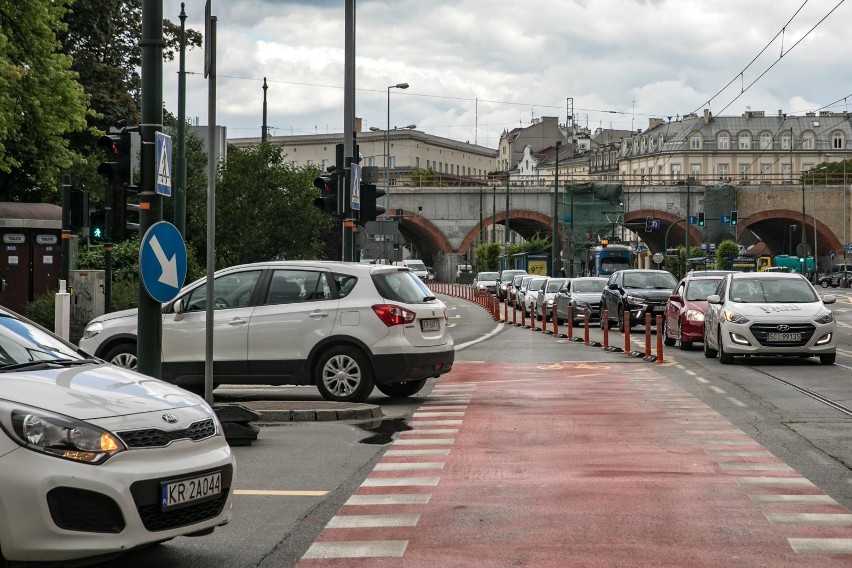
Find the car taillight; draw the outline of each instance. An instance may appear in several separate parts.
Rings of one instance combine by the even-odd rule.
[[[415,313],[395,305],[383,304],[371,306],[373,310],[382,322],[389,327],[411,323],[417,318]]]

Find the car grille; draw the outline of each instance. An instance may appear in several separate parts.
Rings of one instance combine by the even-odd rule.
[[[775,347],[799,347],[807,344],[815,332],[815,326],[812,324],[791,324],[783,331],[778,329],[779,324],[764,324],[754,323],[749,328],[751,332],[761,345]],[[768,333],[801,333],[801,340],[781,342],[777,341],[767,341]]]
[[[157,428],[120,432],[116,433],[128,448],[141,448],[164,447],[176,440],[186,439],[197,441],[214,436],[216,432],[215,424],[212,418],[193,423],[185,429],[166,431]]]
[[[125,529],[125,522],[119,507],[114,500],[107,496],[93,491],[67,487],[57,487],[49,491],[47,495],[47,501],[52,519],[59,528],[71,531],[118,534]]]
[[[167,530],[174,528],[198,523],[214,517],[221,513],[229,495],[233,477],[233,469],[230,464],[221,468],[222,482],[222,493],[214,499],[170,510],[163,511],[160,504],[162,484],[173,480],[171,479],[158,479],[139,481],[132,484],[130,490],[137,508],[140,518],[146,529],[153,532]],[[217,470],[209,470],[192,473],[199,476]]]

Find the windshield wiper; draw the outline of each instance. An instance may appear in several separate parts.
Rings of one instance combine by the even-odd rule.
[[[14,364],[0,366],[0,372],[27,369],[34,370],[47,369],[51,366],[73,366],[89,364],[98,364],[99,360],[88,358],[84,359],[65,359],[43,360],[37,360]]]

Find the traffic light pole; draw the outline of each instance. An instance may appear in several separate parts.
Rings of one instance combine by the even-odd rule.
[[[355,149],[355,6],[355,0],[345,0],[345,57],[344,80],[344,131],[343,136],[345,175],[342,180],[344,185],[340,190],[344,197],[344,209],[339,212],[344,216],[342,243],[344,261],[354,261],[354,225],[350,205],[351,179],[351,163],[356,162]]]
[[[142,73],[141,136],[140,217],[140,236],[144,235],[151,226],[162,220],[162,197],[155,192],[155,165],[156,133],[162,130],[163,114],[162,106],[163,98],[163,25],[163,0],[142,0],[142,35],[140,43],[142,54],[141,69]],[[137,370],[142,373],[157,378],[161,375],[162,322],[161,304],[150,296],[145,288],[144,281],[140,277],[139,288],[137,358]]]

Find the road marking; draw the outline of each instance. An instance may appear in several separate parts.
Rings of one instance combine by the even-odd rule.
[[[792,477],[788,478],[776,477],[734,477],[736,483],[741,486],[756,486],[779,487],[789,486],[792,487],[816,487],[812,482],[802,477]]]
[[[405,438],[407,439],[398,439],[393,441],[393,446],[402,445],[452,445],[456,441],[452,438],[423,438],[411,439]]]
[[[441,420],[421,421],[413,420],[408,424],[413,427],[424,426],[442,426],[461,425],[463,421],[461,420]]]
[[[701,377],[695,377],[696,381],[703,384],[709,384],[709,382],[708,380]]]
[[[718,394],[726,394],[726,391],[719,387],[715,386],[709,386],[709,389]]]
[[[748,451],[712,450],[705,450],[705,452],[708,456],[715,457],[775,457],[772,453],[768,451],[758,450]]]
[[[440,411],[438,412],[416,412],[412,415],[414,419],[423,418],[454,417],[462,417],[466,414],[462,411],[458,412],[452,411]]]
[[[361,486],[364,487],[387,487],[410,486],[437,486],[440,478],[436,477],[411,477],[407,478],[369,478],[365,479]]]
[[[770,494],[766,495],[749,495],[750,499],[756,503],[772,503],[795,504],[837,504],[837,502],[828,495],[779,495]]]
[[[324,496],[330,493],[327,491],[307,491],[285,490],[234,490],[234,495],[254,495],[277,496]]]
[[[799,553],[814,553],[837,554],[852,554],[852,539],[828,538],[788,538],[787,540],[794,552]]]
[[[807,513],[764,513],[765,517],[771,522],[777,524],[825,525],[840,526],[847,526],[852,525],[852,514],[847,513],[841,514]]]
[[[425,470],[430,470],[443,469],[445,463],[441,462],[415,462],[409,463],[387,462],[380,462],[374,467],[374,471],[402,471]]]
[[[733,429],[728,429],[720,428],[718,429],[687,430],[684,432],[688,434],[701,435],[745,435],[741,430]]]
[[[747,463],[725,462],[720,462],[719,464],[723,470],[740,471],[795,471],[790,466],[784,463]]]
[[[345,505],[357,506],[362,505],[399,505],[422,504],[428,504],[431,498],[431,494],[388,494],[386,495],[352,495],[345,503]]]
[[[416,526],[420,516],[419,514],[391,514],[387,515],[337,515],[331,518],[325,528],[368,528],[391,527],[409,527]]]
[[[453,435],[458,433],[459,429],[443,429],[435,428],[433,429],[418,429],[408,430],[400,432],[400,435],[408,435],[415,434],[417,435],[430,434]]]
[[[749,438],[750,439],[734,440],[730,439],[724,440],[699,440],[698,444],[699,443],[703,445],[738,446],[737,445],[749,446],[747,445],[759,446],[755,441]]]
[[[349,541],[347,542],[316,542],[311,545],[302,558],[309,559],[352,558],[391,557],[403,557],[409,541]]]
[[[741,401],[734,397],[727,397],[727,401],[728,400],[735,405],[739,407],[747,407],[747,404]]]
[[[404,457],[427,456],[446,456],[450,454],[450,449],[421,449],[419,450],[388,450],[385,454],[386,457]]]
[[[435,401],[430,404],[428,400],[419,410],[421,411],[446,410],[464,410],[468,407],[467,403],[462,403],[446,404],[450,401]]]

